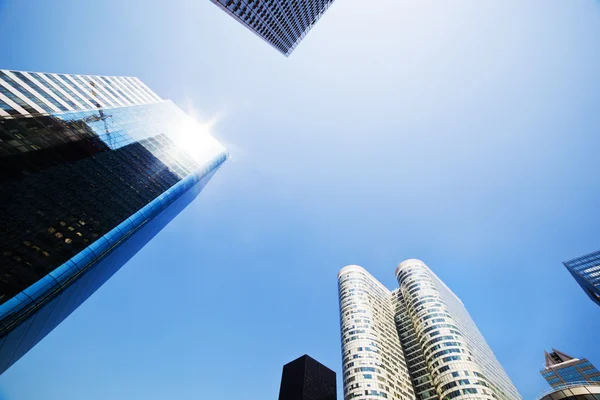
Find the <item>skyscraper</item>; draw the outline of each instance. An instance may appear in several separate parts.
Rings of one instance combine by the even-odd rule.
[[[337,396],[336,389],[336,373],[309,356],[305,355],[287,364],[283,368],[282,377],[279,396],[279,400],[336,400]]]
[[[586,359],[578,359],[552,348],[552,353],[545,352],[545,369],[540,371],[542,375],[553,388],[557,388],[569,384],[579,382],[600,382],[600,372]]]
[[[289,56],[301,40],[305,37],[312,27],[321,17],[334,0],[271,0],[267,1],[259,0],[210,0],[215,4],[286,56]]]
[[[386,399],[395,400],[418,399],[496,399],[517,400],[521,397],[490,349],[461,301],[422,261],[410,259],[401,263],[395,271],[399,289],[390,291],[360,266],[347,266],[338,273],[342,341],[344,399]]]
[[[3,209],[0,228],[0,374],[35,345],[81,304],[185,207],[192,201],[228,156],[225,149],[169,100],[162,100],[137,78],[37,73],[0,70],[0,205]]]
[[[563,263],[568,270],[585,292],[596,304],[600,305],[600,250],[568,261]]]

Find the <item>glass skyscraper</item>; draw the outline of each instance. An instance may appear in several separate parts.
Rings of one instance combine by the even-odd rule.
[[[334,0],[271,0],[267,1],[253,0],[210,0],[215,4],[287,57],[321,17]]]
[[[562,387],[569,384],[587,382],[596,382],[600,383],[600,372],[586,359],[577,359],[553,348],[551,353],[545,352],[545,369],[541,371],[542,377],[554,388]]]
[[[371,400],[407,400],[488,399],[519,400],[521,397],[476,326],[460,299],[420,260],[410,259],[401,263],[395,271],[399,289],[390,291],[360,266],[346,266],[338,274],[342,344],[344,400],[358,399]]]
[[[600,250],[568,261],[563,263],[568,270],[585,292],[596,304],[600,305]]]
[[[2,209],[0,226],[0,374],[28,351],[81,304],[185,207],[191,202],[227,158],[226,150],[201,127],[170,101],[161,99],[137,78],[38,73],[0,70],[0,205]]]

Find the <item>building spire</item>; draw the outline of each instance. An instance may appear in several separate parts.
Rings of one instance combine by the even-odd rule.
[[[546,368],[571,360],[575,360],[577,359],[553,348],[551,353],[549,353],[545,351],[545,364]]]

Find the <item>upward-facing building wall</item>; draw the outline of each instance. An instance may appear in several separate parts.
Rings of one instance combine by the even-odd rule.
[[[298,44],[302,40],[331,4],[334,0],[224,0],[210,0],[215,4],[283,54],[289,56]]]
[[[0,76],[0,203],[3,213],[0,223],[0,374],[21,357],[83,302],[195,197],[227,157],[225,150],[170,101],[161,100],[138,80],[133,78],[33,73],[2,70]]]
[[[474,394],[479,398],[519,399],[520,395],[499,363],[460,299],[420,260],[406,260],[397,267],[396,276],[418,335],[435,386],[448,389],[439,393],[440,398],[451,398]]]
[[[600,250],[568,261],[563,263],[568,270],[591,300],[592,299],[596,304],[600,305]]]
[[[403,352],[398,337],[394,320],[394,306],[391,292],[360,266],[347,266],[338,273],[342,346],[342,358],[344,399],[372,399],[411,400],[415,398]]]
[[[356,398],[372,400],[384,398],[415,398],[420,400],[455,399],[488,399],[519,400],[521,397],[487,345],[462,303],[433,273],[422,261],[410,259],[400,264],[395,272],[400,288],[392,293],[359,266],[344,267],[339,273],[340,303],[345,400]],[[369,363],[373,365],[377,373],[365,376],[360,367]],[[395,393],[388,390],[388,386],[404,389]],[[372,353],[365,352],[367,343]]]

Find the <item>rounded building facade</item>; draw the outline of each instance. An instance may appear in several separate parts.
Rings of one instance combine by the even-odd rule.
[[[435,388],[441,400],[484,399],[492,400],[497,398],[482,370],[475,361],[474,356],[468,344],[436,286],[428,268],[422,261],[412,259],[405,261],[399,265],[396,271],[396,275],[406,306],[407,311],[412,321]]]
[[[391,292],[360,266],[352,265],[342,269],[338,275],[342,348],[344,400],[358,399],[369,400],[414,400],[415,397],[394,322],[394,312]]]
[[[538,396],[537,400],[600,400],[600,383],[596,382],[579,382],[562,386],[559,388],[554,388],[544,392]]]

